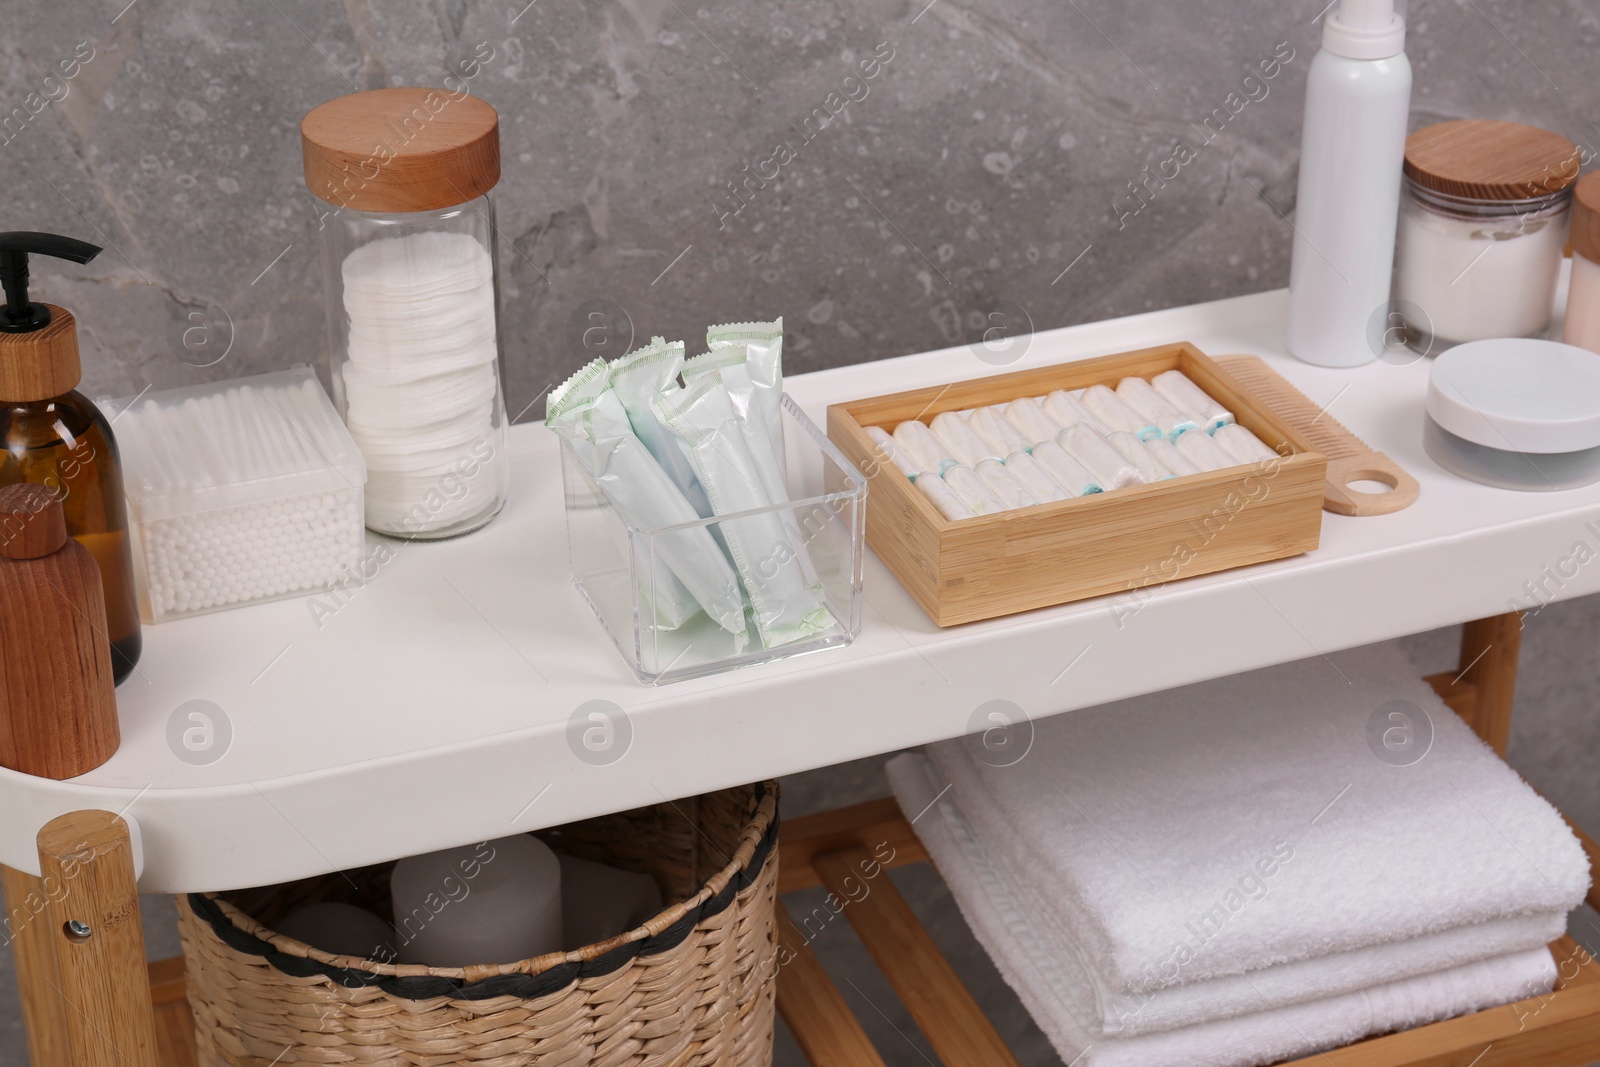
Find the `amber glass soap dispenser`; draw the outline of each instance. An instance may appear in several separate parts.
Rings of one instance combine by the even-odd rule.
[[[26,482],[51,486],[63,502],[67,533],[87,549],[98,565],[103,585],[114,681],[119,684],[134,670],[142,647],[120,460],[110,425],[99,410],[75,389],[82,378],[75,321],[70,312],[58,306],[28,300],[28,255],[37,253],[86,264],[102,250],[94,245],[57,235],[34,232],[0,232],[0,279],[6,299],[0,315],[0,435],[5,445],[0,457],[0,486]],[[0,539],[14,535],[12,531],[0,530]]]

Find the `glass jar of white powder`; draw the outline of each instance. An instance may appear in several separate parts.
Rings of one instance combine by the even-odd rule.
[[[366,461],[365,518],[369,529],[408,539],[440,539],[469,532],[488,523],[504,505],[508,487],[507,422],[501,386],[495,222],[490,193],[499,176],[498,118],[492,106],[467,94],[464,84],[457,89],[387,88],[340,97],[310,111],[301,126],[306,183],[316,197],[327,290],[329,341],[325,369],[336,406]]]
[[[1572,186],[1581,165],[1577,146],[1560,135],[1515,123],[1485,120],[1459,120],[1427,126],[1408,137],[1397,242],[1392,323],[1403,327],[1406,341],[1416,351],[1433,354],[1459,343],[1488,338],[1542,336],[1548,328],[1567,231]]]

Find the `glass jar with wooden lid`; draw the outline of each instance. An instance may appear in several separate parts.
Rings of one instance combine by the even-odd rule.
[[[332,396],[366,461],[365,518],[370,530],[408,539],[440,539],[473,531],[489,522],[505,504],[508,481],[505,408],[502,394],[496,234],[491,191],[500,174],[497,113],[462,88],[388,88],[340,97],[310,110],[301,125],[305,179],[317,206],[327,294],[328,352],[324,368]]]
[[[1578,148],[1559,134],[1512,122],[1489,120],[1455,120],[1420,128],[1407,139],[1396,259],[1393,311],[1405,330],[1407,343],[1417,351],[1435,353],[1458,343],[1488,338],[1541,336],[1548,330],[1565,241],[1572,188],[1581,166]]]

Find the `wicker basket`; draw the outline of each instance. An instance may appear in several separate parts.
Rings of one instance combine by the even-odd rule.
[[[310,900],[345,900],[388,916],[387,883],[392,864],[263,889],[180,898],[180,925],[187,962],[188,992],[202,1067],[263,1067],[293,1064],[513,1067],[582,1064],[603,1067],[764,1067],[772,1060],[776,958],[777,784],[763,783],[578,823],[538,834],[559,851],[654,876],[671,905],[641,927],[599,945],[514,963],[459,969],[387,964],[325,953],[275,933],[269,926]]]

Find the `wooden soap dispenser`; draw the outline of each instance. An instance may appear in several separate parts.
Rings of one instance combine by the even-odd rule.
[[[76,391],[81,378],[77,328],[73,315],[66,308],[29,300],[29,255],[44,255],[87,264],[101,251],[97,246],[54,234],[33,232],[0,232],[0,279],[6,299],[0,307],[0,485],[24,482],[46,485],[60,494],[68,534],[90,551],[100,571],[107,620],[100,629],[108,643],[118,684],[133,671],[141,652],[142,642],[120,458],[109,422],[88,398]]]
[[[56,490],[40,484],[20,483],[0,488],[0,767],[57,780],[75,777],[100,766],[115,753],[121,740],[115,702],[110,643],[105,639],[106,615],[99,570],[89,550],[67,536],[64,507]]]

